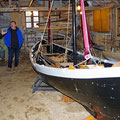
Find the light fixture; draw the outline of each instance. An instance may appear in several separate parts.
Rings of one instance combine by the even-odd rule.
[[[77,10],[80,10],[81,9],[80,4],[78,7],[77,5]]]
[[[81,10],[80,15],[82,15],[82,11]]]

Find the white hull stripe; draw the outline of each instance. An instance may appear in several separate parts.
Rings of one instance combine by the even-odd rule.
[[[58,77],[66,78],[77,79],[92,79],[93,77],[93,79],[97,78],[95,79],[100,78],[120,78],[120,67],[115,67],[101,68],[85,69],[79,69],[71,70],[67,68],[58,68],[48,67],[43,65],[35,64],[32,62],[33,66],[37,71],[37,72],[51,76]]]

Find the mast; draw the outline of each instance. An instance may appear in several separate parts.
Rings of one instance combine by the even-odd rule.
[[[75,0],[72,0],[72,29],[73,33],[72,31],[73,35],[73,62],[75,66],[77,63],[77,46],[76,33],[76,9]]]

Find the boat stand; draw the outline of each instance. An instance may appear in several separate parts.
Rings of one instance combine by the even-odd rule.
[[[56,91],[56,89],[44,82],[44,81],[39,75],[37,79],[35,82],[32,87],[33,89],[32,93],[35,93],[37,91]],[[42,85],[43,82],[45,85]]]

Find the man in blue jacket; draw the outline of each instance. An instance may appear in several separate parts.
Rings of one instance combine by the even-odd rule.
[[[11,70],[12,68],[13,57],[15,53],[15,61],[14,66],[16,70],[19,62],[19,55],[20,49],[22,45],[23,41],[23,36],[21,30],[16,26],[16,22],[15,21],[11,21],[10,26],[10,28],[8,28],[7,33],[4,37],[4,39],[5,43],[8,48],[8,55],[9,53],[8,62],[8,69]]]

